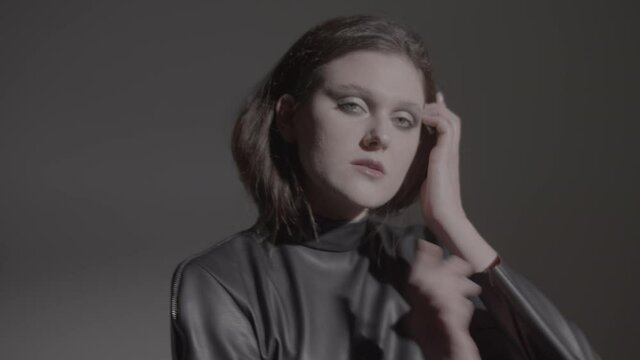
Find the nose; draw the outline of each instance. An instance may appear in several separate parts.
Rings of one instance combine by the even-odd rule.
[[[389,143],[389,136],[382,120],[377,125],[370,128],[366,133],[362,140],[363,147],[367,150],[376,150],[381,147],[384,151],[388,147]]]

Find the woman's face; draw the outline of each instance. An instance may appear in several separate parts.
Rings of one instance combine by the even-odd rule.
[[[306,176],[302,181],[303,187],[314,212],[335,219],[359,220],[371,208],[382,206],[394,196],[402,184],[416,153],[420,135],[422,111],[425,99],[421,72],[407,58],[400,55],[369,51],[355,51],[327,63],[322,70],[322,82],[306,102],[299,105],[291,119],[291,135],[298,148],[298,154]],[[385,168],[382,173],[377,173],[365,166],[353,164],[359,160],[375,160]]]

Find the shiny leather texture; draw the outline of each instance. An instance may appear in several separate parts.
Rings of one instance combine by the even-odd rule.
[[[425,225],[397,226],[386,224],[371,216],[361,221],[349,223],[318,217],[319,241],[294,238],[274,246],[250,228],[228,237],[208,248],[181,261],[173,273],[171,292],[171,326],[172,356],[173,360],[238,359],[331,359],[425,359],[415,339],[416,317],[407,299],[407,280],[417,241],[439,242]],[[471,279],[482,286],[482,295],[471,299],[476,307],[470,326],[470,331],[484,359],[599,359],[578,327],[567,321],[537,288],[502,262],[489,271],[472,275]]]

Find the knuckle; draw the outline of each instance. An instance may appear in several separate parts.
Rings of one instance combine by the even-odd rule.
[[[482,287],[479,285],[474,283],[475,287],[474,285],[474,294],[477,295],[481,294],[482,292]]]
[[[421,273],[418,268],[419,267],[414,265],[408,277],[408,282],[413,285],[419,285],[422,281]]]
[[[449,258],[449,266],[455,269],[457,269],[461,272],[465,274],[471,274],[473,270],[473,269],[470,263],[460,257],[455,255],[451,255]]]
[[[465,310],[469,313],[473,313],[475,311],[475,307],[474,303],[470,300],[467,300],[465,303]]]

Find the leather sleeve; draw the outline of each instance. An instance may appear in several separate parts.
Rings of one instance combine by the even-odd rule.
[[[486,272],[473,275],[471,278],[483,288],[480,298],[488,310],[493,316],[507,335],[519,348],[525,359],[534,360],[544,359],[575,360],[573,359],[601,360],[600,356],[593,349],[582,332],[577,325],[565,319],[547,297],[531,283],[504,263],[500,263]]]
[[[193,262],[184,262],[174,272],[172,285],[171,306],[171,344],[173,360],[209,360],[260,359],[255,333],[247,317],[238,306],[232,297],[216,278],[200,265]]]

